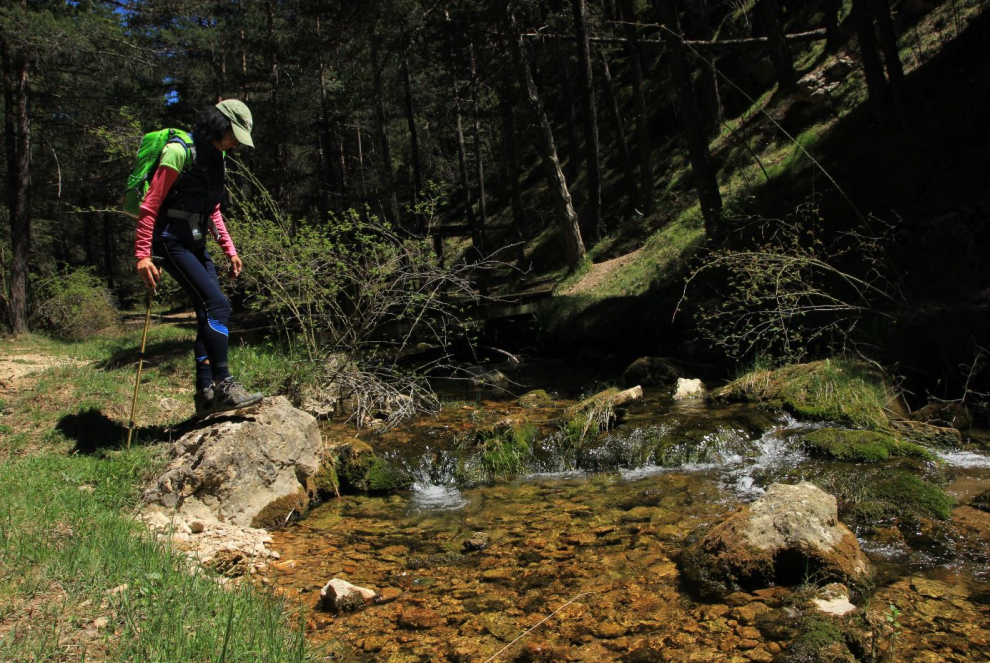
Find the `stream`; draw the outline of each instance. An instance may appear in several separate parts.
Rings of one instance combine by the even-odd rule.
[[[620,423],[579,452],[569,451],[551,425],[563,408],[602,385],[602,374],[581,374],[559,365],[512,375],[516,395],[538,386],[560,396],[551,407],[522,410],[506,390],[458,389],[439,416],[420,418],[383,434],[326,424],[324,436],[359,436],[410,478],[411,488],[389,495],[347,495],[315,507],[306,519],[272,535],[281,557],[264,581],[308,610],[307,635],[333,661],[770,661],[783,659],[798,630],[801,587],[777,587],[734,593],[715,602],[700,599],[681,577],[676,558],[690,543],[774,483],[817,479],[824,472],[863,472],[863,466],[811,459],[795,441],[795,434],[816,426],[751,406],[674,402],[667,390],[646,388],[643,399],[631,405]],[[853,528],[877,571],[877,590],[855,602],[868,640],[898,661],[990,661],[990,559],[984,549],[986,532],[968,522],[969,507],[954,510],[950,526],[899,534],[894,527]],[[541,431],[514,478],[494,479],[475,470],[486,462],[474,432],[496,422],[523,419]],[[990,455],[974,447],[941,453],[938,465],[949,494],[963,505],[990,486]],[[334,576],[377,591],[388,601],[355,613],[333,614],[319,610],[319,589]],[[896,604],[896,620],[883,620]],[[484,549],[466,550],[468,539]]]

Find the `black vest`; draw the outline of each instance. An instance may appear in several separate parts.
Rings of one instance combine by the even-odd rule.
[[[217,205],[222,202],[225,192],[225,168],[224,155],[211,144],[203,144],[194,137],[197,156],[192,168],[180,175],[161,205],[160,214],[164,214],[168,208],[194,214],[203,214],[204,220],[209,219]]]

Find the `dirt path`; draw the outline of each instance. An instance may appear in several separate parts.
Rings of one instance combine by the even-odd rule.
[[[33,375],[52,367],[64,365],[76,365],[84,362],[71,358],[40,354],[35,351],[18,354],[16,348],[4,352],[0,357],[0,394],[17,392],[30,384]]]
[[[584,293],[595,289],[610,278],[613,273],[620,271],[623,267],[637,259],[642,249],[637,249],[629,253],[607,261],[595,264],[579,281],[565,291],[564,295],[575,295]]]

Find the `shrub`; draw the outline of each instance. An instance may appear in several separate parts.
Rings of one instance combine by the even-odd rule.
[[[36,302],[32,316],[32,322],[34,326],[56,337],[67,340],[82,340],[119,324],[119,318],[111,293],[89,269],[83,268],[62,273],[35,284]]]

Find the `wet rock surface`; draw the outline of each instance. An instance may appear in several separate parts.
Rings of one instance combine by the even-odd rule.
[[[715,527],[683,555],[683,564],[688,577],[704,593],[717,595],[742,588],[758,588],[778,584],[798,584],[811,577],[863,585],[870,579],[871,568],[852,531],[839,521],[836,499],[809,482],[796,485],[773,484],[765,495]]]
[[[286,513],[308,504],[307,482],[317,472],[321,435],[315,418],[295,408],[283,397],[267,398],[261,406],[243,414],[231,413],[205,420],[202,426],[180,438],[173,447],[172,460],[164,472],[143,494],[144,512],[176,513],[182,518],[252,527],[262,511],[281,500],[287,500]]]

